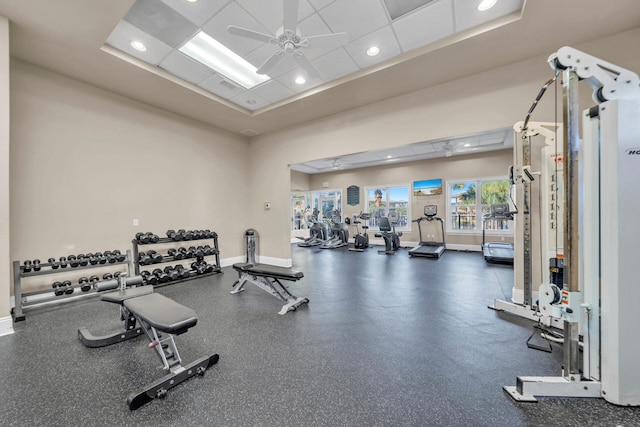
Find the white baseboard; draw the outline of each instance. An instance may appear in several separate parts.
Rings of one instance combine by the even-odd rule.
[[[482,252],[482,249],[480,245],[473,245],[453,244],[447,243],[446,246],[447,249],[458,251],[480,252]]]
[[[13,320],[11,316],[7,316],[9,317],[0,318],[0,337],[7,335],[13,334],[14,333],[13,324]]]
[[[277,258],[273,257],[259,256],[258,257],[257,261],[261,263],[278,266],[282,267],[286,267],[288,268],[292,266],[292,260],[291,258],[287,259]]]
[[[244,256],[236,256],[238,257],[223,258],[222,257],[220,261],[221,267],[225,267],[230,266],[236,263],[241,263],[246,262],[246,257]]]

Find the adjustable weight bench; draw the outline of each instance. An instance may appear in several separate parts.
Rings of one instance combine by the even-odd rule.
[[[251,283],[286,303],[279,312],[280,315],[284,315],[289,311],[295,311],[298,306],[309,302],[308,298],[297,297],[291,294],[285,286],[280,281],[297,281],[304,277],[304,274],[300,271],[287,268],[265,264],[237,263],[232,266],[239,274],[239,279],[234,283],[233,287],[232,294],[238,293],[242,291],[244,286],[247,282]]]
[[[102,296],[103,301],[115,303],[121,305],[121,316],[125,323],[125,331],[115,334],[102,337],[93,337],[86,328],[80,328],[78,332],[80,340],[88,347],[100,347],[127,340],[140,335],[144,331],[150,340],[149,347],[154,348],[162,361],[163,368],[170,373],[137,391],[129,395],[127,400],[129,407],[133,410],[156,398],[164,398],[168,390],[196,375],[203,375],[207,369],[218,362],[219,358],[218,354],[203,357],[183,367],[173,336],[181,334],[186,332],[197,323],[197,315],[194,311],[162,295],[154,293],[151,286],[130,288],[108,293]],[[162,333],[167,334],[163,338]]]

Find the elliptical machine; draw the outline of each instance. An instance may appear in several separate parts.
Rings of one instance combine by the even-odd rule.
[[[328,238],[328,226],[325,224],[318,221],[319,212],[317,208],[314,208],[311,218],[313,224],[309,229],[310,233],[310,237],[307,238],[297,237],[303,241],[298,243],[298,247],[306,247],[317,246],[323,244]]]
[[[395,232],[395,226],[398,221],[397,213],[393,212],[389,212],[388,217],[380,217],[379,229],[379,233],[375,233],[374,237],[382,237],[385,242],[385,250],[378,250],[379,254],[393,255],[400,246],[400,241],[399,237],[402,236],[402,232]]]
[[[341,223],[341,214],[340,210],[335,209],[333,213],[332,220],[332,225],[330,229],[330,237],[323,242],[320,247],[322,249],[334,249],[349,245],[348,244],[348,240],[349,236],[348,225]]]
[[[349,251],[362,252],[369,247],[369,237],[367,233],[368,227],[367,223],[371,217],[370,213],[361,212],[357,217],[365,222],[362,226],[363,230],[362,235],[359,230],[359,224],[363,223],[354,216],[353,224],[356,226],[357,233],[354,237],[354,243],[353,247],[349,247]],[[346,217],[345,221],[349,219]]]

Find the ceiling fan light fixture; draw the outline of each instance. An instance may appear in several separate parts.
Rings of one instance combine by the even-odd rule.
[[[496,5],[497,1],[498,0],[482,0],[479,4],[477,8],[478,11],[486,11],[490,9]]]
[[[199,31],[196,35],[181,47],[179,51],[246,88],[250,89],[271,79],[266,75],[256,73],[257,68],[203,31]]]
[[[142,42],[135,40],[134,40],[130,42],[130,46],[134,49],[138,51],[143,52],[147,51],[147,47]]]
[[[366,54],[371,57],[376,56],[380,53],[380,51],[379,47],[375,46],[372,46],[367,49]]]

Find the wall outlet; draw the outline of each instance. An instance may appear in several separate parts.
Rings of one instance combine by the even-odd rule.
[[[133,219],[133,226],[137,226],[135,227],[139,226],[139,219],[135,218],[137,219]]]

